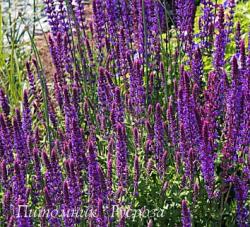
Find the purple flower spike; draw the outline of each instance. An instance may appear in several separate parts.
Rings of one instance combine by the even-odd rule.
[[[25,184],[26,180],[25,178],[24,171],[21,167],[20,163],[18,160],[14,162],[14,170],[13,183],[13,187],[12,187],[14,199],[15,203],[17,203],[19,199],[26,201],[26,189]]]
[[[102,199],[99,198],[98,200],[98,204],[97,217],[97,225],[101,227],[105,227],[109,226],[107,224],[107,219],[104,213],[103,207],[103,203]]]
[[[164,151],[164,129],[162,117],[162,112],[161,107],[159,103],[156,104],[155,114],[155,118],[154,133],[155,151],[155,156],[156,162],[158,166],[159,168],[160,166],[160,158],[162,155]]]
[[[220,6],[218,12],[218,17],[216,27],[218,31],[218,33],[215,38],[215,42],[214,44],[215,48],[214,53],[214,60],[213,64],[216,71],[220,71],[224,66],[225,62],[224,57],[225,59],[225,51],[227,40],[227,35],[225,30],[224,15],[224,10],[222,6]]]
[[[144,111],[145,107],[144,108],[145,102],[145,89],[143,85],[143,72],[141,68],[141,64],[140,60],[136,60],[133,65],[133,69],[130,76],[130,84],[129,93],[131,104],[133,108],[133,111],[136,116],[139,116]]]
[[[214,27],[214,12],[213,14],[214,5],[212,1],[210,0],[202,0],[201,3],[202,3],[201,7],[202,13],[201,17],[199,19],[199,29],[200,31],[199,36],[201,39],[201,45],[199,45],[203,48],[210,49],[212,46],[213,37]]]
[[[17,227],[21,227],[25,226],[26,227],[30,227],[32,226],[31,222],[31,218],[27,217],[26,213],[25,208],[21,209],[20,208],[20,212],[16,220]],[[18,207],[27,206],[27,204],[24,200],[20,199],[19,198],[17,205],[18,203]]]
[[[138,183],[140,174],[139,165],[139,159],[138,155],[135,155],[134,162],[134,190],[133,194],[134,196],[138,196]]]
[[[42,154],[43,160],[45,164],[47,169],[45,173],[45,181],[46,187],[48,191],[48,194],[50,198],[50,202],[52,203],[52,206],[54,206],[62,201],[62,176],[61,169],[58,162],[56,151],[54,148],[52,151],[51,157],[51,161],[48,156],[44,151]]]
[[[30,89],[29,88],[30,94],[32,94],[34,97],[36,94],[35,79],[33,74],[31,70],[30,62],[26,62],[27,75],[28,77]]]
[[[97,160],[96,159],[96,151],[95,144],[90,139],[88,142],[88,149],[89,153],[88,158],[88,171],[89,191],[89,205],[91,209],[93,209],[94,212],[98,213],[98,203],[99,199],[102,199],[103,203],[107,195],[106,194],[106,189],[104,189],[105,185],[105,181],[104,176]],[[98,217],[90,217],[91,221],[91,223],[97,225],[98,221]]]
[[[134,142],[137,148],[139,147],[140,143],[139,132],[138,128],[133,128],[133,132]]]
[[[191,65],[192,77],[193,79],[195,84],[197,84],[198,88],[201,89],[201,82],[203,71],[203,64],[201,52],[199,48],[196,51],[195,49],[193,60]]]
[[[167,112],[168,128],[168,134],[172,143],[172,145],[176,147],[177,146],[178,138],[178,132],[177,123],[177,119],[175,119],[174,114],[173,103],[174,105],[173,97],[171,96],[169,100],[169,102]]]
[[[236,25],[236,32],[235,37],[236,51],[238,54],[240,51],[240,47],[241,33],[241,24],[238,22]]]
[[[182,0],[178,0],[176,1],[175,2],[175,18],[178,29],[180,33],[180,37],[181,41],[185,44],[186,48],[188,47],[192,38],[193,29],[195,14],[196,9],[195,2],[194,0],[190,0],[186,1]]]
[[[187,202],[188,201],[184,200],[182,202],[182,226],[185,227],[190,227],[192,226],[191,219],[190,211],[188,207]]]
[[[85,142],[84,144],[83,138],[78,121],[76,120],[78,119],[71,119],[73,120],[72,124],[72,133],[71,137],[72,149],[73,147],[71,155],[74,160],[76,161],[78,170],[80,173],[82,170],[87,168],[87,160],[84,148],[85,146]]]
[[[125,187],[127,184],[127,161],[127,157],[128,155],[127,150],[126,139],[125,128],[122,124],[118,124],[117,126],[117,130],[116,149],[116,170],[119,181],[119,185]]]
[[[110,88],[106,78],[105,71],[105,69],[101,67],[99,70],[98,87],[98,100],[100,108],[101,113],[104,114],[109,110],[109,103],[111,100]]]
[[[19,160],[22,164],[24,166],[27,164],[29,159],[30,159],[30,155],[28,154],[28,150],[26,142],[26,139],[24,138],[25,134],[24,134],[22,129],[21,128],[19,120],[16,118],[14,118],[13,127],[14,125],[14,146],[16,150],[17,156]]]
[[[66,226],[73,227],[75,224],[74,218],[69,216],[67,216],[67,214],[71,214],[70,213],[74,207],[72,207],[72,204],[70,200],[69,190],[68,183],[65,181],[63,185],[63,190],[64,200],[63,207],[63,211],[66,215],[64,215],[64,223]]]
[[[208,124],[209,123],[205,121],[203,124],[202,132],[203,142],[203,146],[202,144],[203,149],[201,152],[200,156],[201,162],[201,171],[203,175],[206,186],[208,197],[211,198],[213,197],[215,183],[214,164],[215,156],[213,153],[210,140],[209,137]]]
[[[48,19],[51,28],[54,35],[58,32],[59,28],[58,28],[59,26],[57,18],[57,15],[55,9],[55,1],[53,0],[44,0],[45,6],[46,6],[45,9],[46,12],[49,20]]]
[[[8,116],[10,112],[10,108],[8,99],[3,90],[1,88],[0,91],[0,103],[3,111],[6,117],[7,116]]]
[[[235,189],[237,204],[237,214],[236,212],[237,218],[237,223],[239,227],[247,227],[249,223],[248,215],[249,217],[249,212],[246,207],[246,202],[248,197],[248,193],[249,187],[247,180],[241,179],[237,176],[236,175],[234,182],[235,180]]]

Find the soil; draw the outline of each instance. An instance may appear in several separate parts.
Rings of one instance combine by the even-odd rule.
[[[36,44],[41,60],[42,64],[44,68],[45,74],[47,78],[53,78],[53,76],[55,72],[55,68],[52,62],[52,58],[51,57],[49,48],[46,40],[48,40],[49,33],[44,33],[46,34],[37,37],[36,40]]]

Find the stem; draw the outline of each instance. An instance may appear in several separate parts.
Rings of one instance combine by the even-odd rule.
[[[36,15],[36,0],[33,0],[33,27],[32,36],[33,40],[35,36],[35,29]]]
[[[32,47],[33,47],[36,59],[38,62],[38,76],[40,80],[40,83],[42,88],[42,92],[44,104],[45,110],[45,117],[46,123],[47,137],[49,148],[50,153],[51,151],[51,145],[52,141],[51,140],[51,136],[49,118],[49,114],[48,97],[48,93],[46,85],[45,76],[44,70],[42,64],[38,51],[36,45],[34,41],[34,39],[32,39],[32,35],[30,33],[28,29],[27,32],[31,41]],[[21,18],[24,24],[23,18]]]

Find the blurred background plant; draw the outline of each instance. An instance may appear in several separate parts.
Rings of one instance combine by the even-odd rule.
[[[16,0],[4,0],[0,6],[0,86],[5,88],[5,92],[8,94],[10,103],[15,106],[21,99],[23,90],[26,86],[25,79],[25,61],[31,57],[33,50],[31,46],[30,38],[35,40],[35,36],[43,34],[44,30],[48,29],[46,25],[45,17],[43,13],[43,5],[41,0],[26,0],[22,1]],[[29,30],[31,37],[28,37],[27,30]]]

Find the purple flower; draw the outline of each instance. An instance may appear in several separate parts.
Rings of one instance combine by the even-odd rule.
[[[29,98],[27,90],[24,91],[23,101],[23,105],[22,122],[22,129],[24,133],[25,138],[32,133],[32,124],[31,113],[29,105],[29,101],[28,98]]]
[[[71,212],[73,208],[74,210],[74,207],[72,207],[69,194],[69,190],[67,181],[65,181],[63,185],[63,190],[64,200],[63,204],[62,208],[63,206],[63,212],[66,214],[62,217],[64,218],[64,223],[66,226],[73,227],[75,224],[74,218],[69,216]]]
[[[235,11],[235,7],[236,5],[235,0],[228,0],[224,2],[224,5],[225,9],[229,8],[229,11],[227,15],[226,14],[227,18],[226,24],[227,28],[227,34],[228,38],[229,36],[233,31],[234,22],[233,22]],[[226,2],[226,6],[225,4]],[[230,41],[229,39],[228,41]]]
[[[247,67],[246,56],[245,44],[244,40],[241,40],[240,43],[240,67],[242,74],[243,75],[244,75],[247,68],[245,67]],[[243,83],[246,81],[240,81]]]
[[[155,112],[155,116],[154,133],[155,151],[155,156],[156,162],[159,168],[160,163],[160,159],[164,151],[164,129],[162,117],[162,112],[161,107],[159,103],[156,104]]]
[[[175,119],[173,105],[174,103],[172,95],[169,99],[168,107],[167,112],[168,128],[168,135],[170,138],[172,146],[176,147],[178,142],[178,135],[177,120]]]
[[[16,220],[17,227],[21,227],[25,226],[26,227],[30,227],[32,226],[31,222],[31,218],[29,217],[27,217],[25,209],[27,208],[20,208],[20,213],[19,211],[18,216]],[[19,199],[17,203],[18,205],[18,207],[23,207],[27,206],[27,202],[25,200]]]
[[[67,33],[69,29],[69,24],[67,12],[67,7],[68,7],[64,1],[65,0],[58,0],[58,6],[56,14],[57,12],[57,20],[59,23],[60,32],[65,33]],[[71,1],[68,2],[71,7]]]
[[[94,35],[97,42],[97,48],[101,50],[104,45],[103,39],[105,36],[105,24],[106,18],[104,13],[105,11],[105,6],[104,4],[105,2],[101,0],[94,0],[93,3],[93,12],[95,27]],[[99,54],[99,60],[101,60],[101,56]]]
[[[0,91],[0,103],[3,111],[6,117],[7,116],[8,116],[10,112],[10,108],[8,99],[3,90],[1,88]]]
[[[241,25],[239,21],[236,25],[236,30],[235,39],[236,49],[236,53],[239,53],[240,51],[240,47],[241,33]]]
[[[119,181],[119,186],[125,187],[127,184],[128,173],[127,170],[127,160],[128,154],[126,142],[126,137],[125,126],[121,124],[117,124],[117,126],[116,131],[117,129],[116,136],[116,171]]]
[[[109,34],[111,34],[111,36],[109,37],[111,45],[116,45],[117,31],[117,21],[118,17],[116,17],[117,9],[118,5],[117,5],[115,0],[108,0],[106,1],[107,17],[107,22]],[[121,4],[125,4],[127,3],[123,3]]]
[[[200,91],[201,87],[201,83],[203,72],[203,64],[201,52],[199,48],[196,51],[195,49],[193,60],[191,64],[191,76],[194,82],[195,83],[196,83]]]
[[[49,24],[51,28],[53,34],[56,35],[59,30],[59,21],[57,19],[57,14],[55,10],[55,1],[53,0],[44,0],[45,6],[45,10],[48,17]]]
[[[49,118],[55,130],[57,130],[58,126],[58,123],[55,109],[53,105],[49,99],[48,104],[48,110]]]
[[[246,202],[248,198],[248,192],[249,188],[247,180],[241,179],[237,176],[236,175],[234,180],[235,186],[235,192],[237,203],[237,213],[236,211],[237,219],[237,223],[239,227],[247,227],[249,223],[249,218],[248,220],[249,212],[246,207]]]
[[[2,204],[3,208],[3,214],[6,222],[7,224],[9,219],[10,221],[11,213],[11,206],[12,194],[11,190],[6,190],[3,196]]]
[[[34,166],[34,170],[35,174],[34,181],[35,179],[34,186],[35,193],[34,196],[37,197],[38,197],[40,192],[42,188],[43,177],[41,171],[41,166],[39,154],[40,153],[38,149],[36,148],[34,148],[33,152]]]
[[[107,185],[110,190],[110,194],[112,191],[112,171],[113,163],[112,165],[113,160],[113,156],[114,144],[114,140],[111,138],[108,144],[107,162]]]
[[[133,133],[134,141],[136,148],[139,148],[140,144],[140,139],[139,132],[138,128],[134,127],[136,128],[133,128]]]
[[[193,32],[193,29],[195,14],[196,9],[195,2],[194,0],[182,1],[184,0],[179,0],[175,1],[175,18],[177,26],[179,31],[179,35],[182,42],[186,43],[190,41],[191,36]]]
[[[82,184],[81,182],[82,180],[79,173],[78,174],[76,166],[73,160],[67,160],[66,163],[67,177],[65,182],[64,183],[64,187],[66,186],[65,184],[67,184],[67,196],[64,192],[65,195],[63,195],[68,197],[69,201],[65,201],[66,203],[65,205],[72,209],[79,210],[81,209],[82,202],[81,200],[82,194],[83,194],[81,190],[82,188]],[[70,221],[74,221],[74,223],[79,223],[79,217],[73,217],[75,218]]]
[[[190,227],[192,226],[191,219],[190,211],[188,207],[187,202],[186,200],[182,200],[182,226],[185,227]]]
[[[219,131],[221,131],[221,125],[217,123],[218,119],[218,117],[223,115],[224,114],[225,106],[225,99],[227,88],[227,83],[226,76],[224,72],[222,74],[215,72],[211,72],[208,76],[207,90],[204,91],[205,100],[204,111],[206,115],[206,119],[209,124],[209,136],[213,141],[214,145],[216,145],[215,142],[219,135]]]
[[[136,60],[133,65],[133,69],[130,76],[130,82],[129,93],[130,99],[133,109],[134,114],[137,116],[138,116],[143,113],[144,109],[145,109],[144,104],[145,106],[145,89],[143,85],[143,72],[141,68],[141,65],[139,60]]]
[[[149,139],[146,140],[145,148],[145,152],[144,159],[145,165],[147,164],[149,157],[153,152],[154,148],[153,144],[153,140]]]
[[[23,166],[25,166],[30,158],[29,153],[28,155],[28,150],[25,137],[24,137],[25,135],[21,127],[20,122],[17,122],[21,119],[18,120],[15,116],[13,124],[14,130],[14,148],[15,148],[18,160],[20,161]]]
[[[136,45],[137,54],[141,55],[139,56],[145,55],[144,50],[145,52],[145,46],[146,44],[144,42],[145,37],[144,24],[144,15],[143,15],[145,12],[145,5],[143,1],[133,1],[132,4],[134,4],[132,7],[134,11],[132,14],[133,14],[134,28],[134,36],[133,38],[134,42]]]
[[[216,35],[214,44],[215,48],[213,55],[214,61],[213,60],[213,65],[216,71],[220,71],[224,66],[225,62],[225,50],[227,42],[227,36],[225,28],[224,15],[224,10],[222,6],[220,5],[218,12],[218,16],[216,24],[216,27],[218,31],[218,34]]]
[[[90,65],[94,67],[95,65],[94,58],[93,57],[93,53],[91,48],[89,39],[87,38],[85,38],[85,42],[88,56],[90,64]]]
[[[133,194],[134,196],[138,196],[138,183],[140,175],[139,164],[139,159],[138,155],[135,155],[134,162],[134,190]]]
[[[55,72],[54,77],[54,91],[56,99],[61,111],[63,112],[63,96],[62,92],[63,92],[60,84],[58,80],[58,76]]]
[[[57,156],[55,148],[54,150],[53,148],[51,156],[51,160],[49,160],[49,158],[45,152],[42,153],[42,155],[47,171],[46,169],[45,176],[45,184],[48,191],[47,191],[49,198],[50,196],[50,201],[53,207],[54,206],[62,201],[62,189],[63,185],[62,178],[61,168],[59,165]]]
[[[124,121],[124,108],[121,95],[120,89],[117,86],[115,89],[113,104],[114,116],[114,118],[115,122],[119,123],[123,123]]]
[[[240,83],[239,71],[238,67],[237,60],[234,56],[233,58],[232,63],[232,70],[231,75],[232,79],[232,83],[227,94],[226,105],[225,128],[225,133],[226,141],[224,147],[223,152],[227,152],[230,156],[231,157],[228,161],[230,162],[237,157],[236,150],[236,142],[240,123],[240,119],[242,111],[242,93]]]
[[[199,189],[199,184],[197,183],[195,183],[193,187],[193,202],[196,202],[198,197],[200,188]]]
[[[125,87],[128,87],[126,75],[127,74],[129,70],[127,64],[129,63],[127,55],[129,55],[128,46],[126,42],[126,38],[125,36],[124,29],[122,28],[120,28],[120,32],[118,32],[118,37],[119,43],[118,41],[116,48],[117,46],[117,50],[116,59],[118,68],[117,73],[119,75],[123,75]]]
[[[200,30],[199,36],[201,39],[201,48],[211,48],[212,46],[213,37],[214,27],[214,12],[213,14],[214,5],[212,1],[210,0],[202,0],[201,3],[202,3],[201,7],[202,13],[199,19],[199,32]]]
[[[64,54],[65,47],[63,41],[62,35],[61,33],[57,33],[57,35],[54,39],[50,36],[49,35],[48,41],[50,49],[50,51],[54,66],[55,66],[57,75],[58,76],[58,80],[61,86],[66,84],[64,73],[65,73],[65,60],[69,60],[66,58],[65,57],[65,52]]]
[[[14,161],[13,153],[12,149],[13,145],[12,139],[13,141],[12,135],[13,137],[11,128],[9,128],[6,124],[6,122],[4,118],[3,114],[0,114],[0,130],[1,148],[2,149],[1,151],[3,155],[2,157],[6,162],[6,164],[12,164]]]
[[[250,124],[250,94],[249,89],[250,81],[249,77],[250,69],[250,56],[249,54],[247,61],[248,59],[248,65],[246,70],[241,73],[241,82],[242,88],[241,86],[242,92],[242,102],[241,106],[242,106],[239,127],[239,132],[237,138],[236,150],[245,150],[249,146],[250,140],[250,132],[249,128]]]
[[[26,192],[26,176],[24,171],[21,166],[19,161],[17,159],[14,163],[14,172],[13,181],[12,190],[13,198],[15,203],[18,203],[19,199],[26,201],[27,201]]]
[[[215,169],[214,164],[215,156],[212,151],[211,142],[209,141],[208,124],[206,121],[203,123],[202,134],[203,140],[201,146],[200,158],[201,164],[201,171],[205,182],[206,188],[208,195],[209,199],[213,197],[215,182],[215,175],[214,173]]]
[[[85,3],[84,0],[76,0],[75,12],[76,18],[78,22],[80,29],[84,32],[85,32],[84,30],[86,26],[85,23],[85,6],[84,8]]]
[[[106,227],[108,226],[107,222],[107,218],[104,213],[103,207],[103,203],[102,199],[99,198],[98,202],[97,217],[97,226]]]
[[[99,198],[103,199],[102,191],[101,186],[101,181],[98,169],[99,164],[97,160],[96,159],[96,152],[94,143],[90,140],[89,142],[88,140],[88,149],[89,153],[88,158],[88,173],[89,193],[89,207],[95,212],[97,212],[98,206],[98,202]],[[97,222],[96,218],[92,217],[91,219],[91,223],[93,224],[97,224]]]
[[[106,114],[108,112],[111,99],[111,97],[112,97],[110,92],[110,88],[105,75],[105,69],[101,67],[99,70],[98,87],[98,101],[100,108],[100,110],[102,114]]]
[[[0,170],[1,174],[0,177],[1,175],[1,182],[4,189],[5,190],[7,191],[8,187],[9,189],[10,184],[9,179],[7,178],[9,178],[6,164],[4,160],[1,162]]]
[[[44,190],[44,194],[46,206],[45,207],[45,211],[47,210],[54,211],[52,210],[56,209],[56,208],[55,204],[50,200],[52,199],[50,193],[49,194],[49,189],[45,186]],[[47,218],[50,225],[53,226],[61,226],[61,222],[59,218],[55,215],[56,216],[51,215],[51,212],[49,212],[49,214],[45,217]]]
[[[72,67],[73,61],[71,55],[71,51],[70,40],[68,36],[68,35],[65,34],[63,38],[63,42],[62,53],[64,60],[65,68],[66,72],[67,72],[71,75],[69,76],[73,76],[73,65]]]
[[[85,146],[85,142],[84,144],[83,138],[78,121],[76,120],[78,119],[72,119],[72,124],[71,139],[72,147],[71,158],[76,161],[78,171],[81,172],[82,170],[87,168],[87,160],[84,148]]]
[[[163,177],[165,175],[167,167],[167,164],[168,152],[169,151],[165,150],[160,160],[160,168],[159,173],[160,171],[160,176]]]
[[[122,22],[123,20],[124,26],[124,30],[126,39],[126,43],[128,44],[132,42],[132,30],[131,25],[133,22],[132,23],[131,10],[131,6],[130,2],[126,1],[122,1],[121,4]]]
[[[35,79],[33,74],[31,70],[30,63],[31,62],[26,62],[26,66],[28,79],[30,88],[29,89],[30,96],[32,94],[34,96],[36,96],[36,90]]]
[[[77,165],[72,159],[69,164],[70,164],[69,168],[70,166],[69,181],[68,181],[70,192],[70,196],[71,200],[74,205],[74,207],[80,208],[82,204],[81,197],[83,195],[82,188],[83,185],[81,175],[82,174],[77,171]]]

